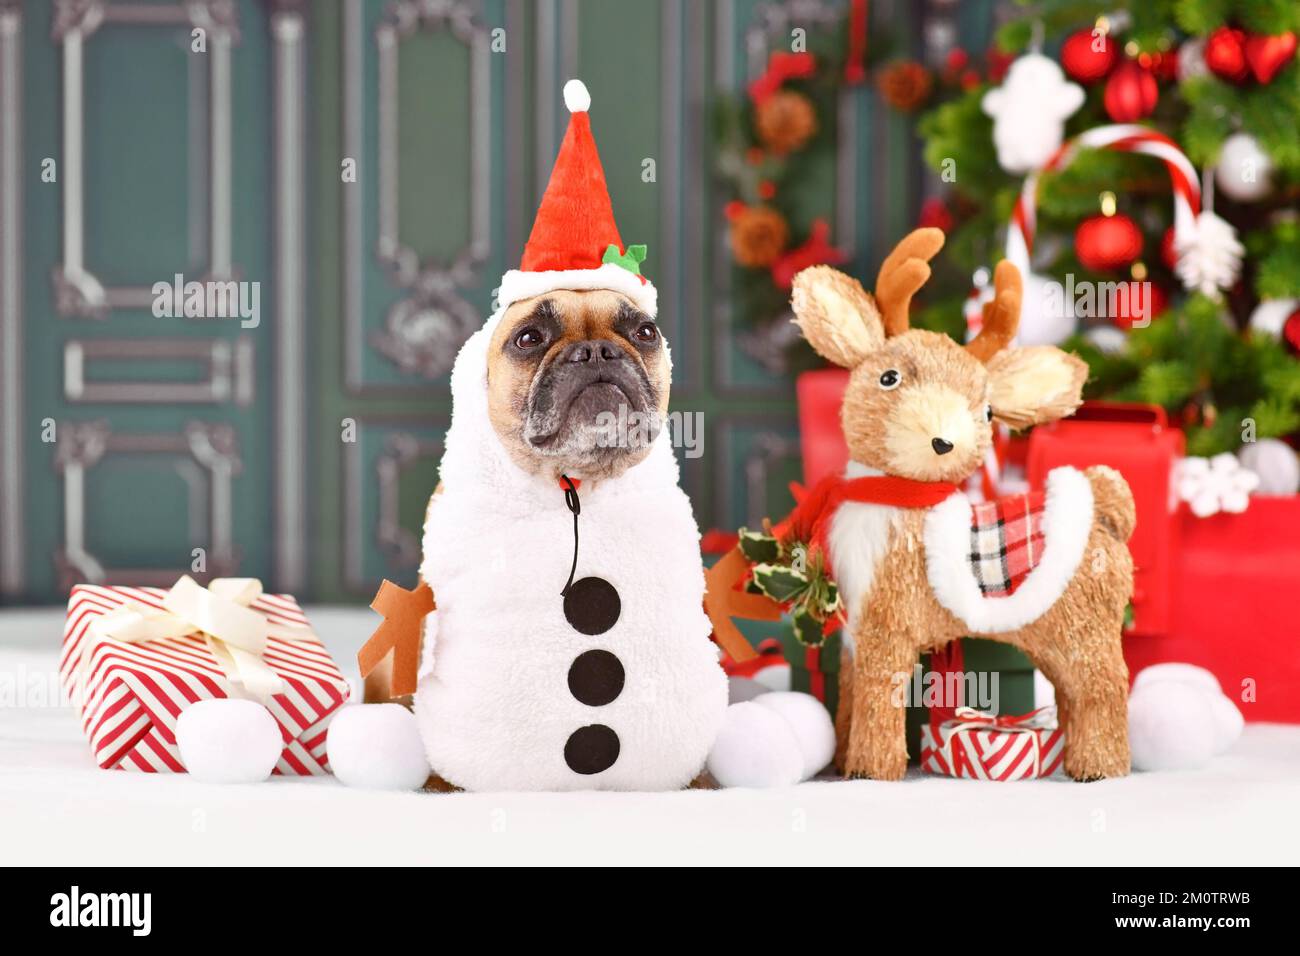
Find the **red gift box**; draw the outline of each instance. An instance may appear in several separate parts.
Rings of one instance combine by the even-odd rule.
[[[73,588],[69,600],[60,664],[62,685],[79,712],[99,767],[154,772],[184,772],[175,736],[176,721],[183,709],[200,700],[249,695],[229,675],[229,649],[215,648],[209,637],[199,632],[158,640],[120,641],[93,633],[94,622],[124,608],[138,607],[151,613],[162,612],[165,589],[80,585]],[[246,607],[264,617],[270,629],[260,661],[278,680],[279,691],[262,700],[282,731],[285,747],[274,773],[289,775],[317,775],[329,773],[325,745],[328,721],[349,696],[350,684],[314,635],[293,596],[261,594]]]
[[[1178,526],[1171,489],[1174,464],[1182,457],[1186,438],[1180,430],[1169,426],[1163,409],[1153,406],[1097,402],[1083,404],[1073,417],[1035,428],[1031,433],[1027,461],[1027,477],[1032,487],[1043,487],[1047,473],[1059,466],[1085,467],[1105,464],[1118,470],[1128,482],[1134,498],[1137,521],[1128,545],[1135,565],[1132,634],[1164,634],[1170,628],[1175,557],[1178,551]]]
[[[1064,748],[1064,731],[1057,726],[1053,708],[1046,708],[1021,716],[1012,717],[996,716],[960,706],[950,720],[923,725],[921,732],[921,766],[927,772],[956,777],[1004,782],[1050,776],[1062,765]]]
[[[1300,723],[1300,626],[1296,620],[1295,595],[1300,592],[1300,496],[1274,497],[1252,495],[1246,512],[1199,518],[1183,507],[1177,516],[1180,540],[1176,561],[1170,626],[1166,633],[1129,635],[1125,641],[1125,654],[1132,677],[1151,664],[1173,661],[1195,664],[1211,671],[1248,721]]]

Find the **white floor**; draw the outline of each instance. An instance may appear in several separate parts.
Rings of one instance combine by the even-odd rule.
[[[331,779],[274,781],[252,786],[211,786],[175,776],[100,771],[94,766],[73,713],[54,699],[60,611],[0,611],[0,860],[8,864],[162,864],[295,863],[299,864],[704,863],[954,864],[973,867],[1000,864],[1294,864],[1300,857],[1300,726],[1251,725],[1235,749],[1201,772],[1144,775],[1084,785],[1064,780],[987,784],[914,774],[901,783],[827,781],[777,791],[696,791],[660,794],[380,794],[349,790]],[[354,652],[376,621],[366,610],[309,608],[309,615],[346,672],[355,674]]]

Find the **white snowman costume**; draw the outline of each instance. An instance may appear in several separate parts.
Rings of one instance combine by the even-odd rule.
[[[572,80],[564,89],[571,120],[520,267],[502,278],[497,311],[461,348],[452,375],[453,416],[440,469],[443,491],[432,502],[424,532],[421,575],[436,595],[437,609],[426,619],[413,722],[433,773],[466,790],[665,790],[686,787],[707,765],[724,784],[767,785],[795,783],[826,766],[833,750],[833,730],[822,706],[805,695],[773,694],[728,708],[728,685],[703,607],[705,583],[696,526],[665,428],[644,460],[615,479],[577,484],[577,562],[573,500],[555,480],[527,474],[511,460],[487,417],[488,343],[512,302],[557,289],[610,289],[623,293],[653,318],[657,306],[654,287],[639,274],[639,258],[623,252],[586,112],[590,99],[583,84]],[[414,750],[412,720],[402,708],[371,706],[344,708],[333,726],[350,725],[338,738],[363,742],[336,752],[331,729],[330,760],[342,781],[395,787],[402,774],[374,772],[380,737],[406,737],[392,752]],[[417,765],[406,775],[408,787],[421,776]]]

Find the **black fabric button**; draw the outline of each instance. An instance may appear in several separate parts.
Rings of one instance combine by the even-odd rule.
[[[573,583],[564,598],[563,607],[566,620],[578,631],[587,635],[598,635],[611,629],[618,620],[621,610],[621,601],[617,591],[609,582],[597,577],[587,577]]]
[[[573,661],[568,673],[568,687],[575,698],[582,703],[593,707],[608,704],[618,697],[624,687],[625,673],[622,664],[614,654],[606,650],[597,649],[584,652]]]
[[[613,765],[619,756],[620,744],[617,734],[609,727],[601,724],[594,724],[579,728],[569,737],[564,749],[565,762],[577,774],[590,775],[600,773]]]

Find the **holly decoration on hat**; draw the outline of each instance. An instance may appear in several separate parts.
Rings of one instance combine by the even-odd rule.
[[[632,245],[628,246],[626,252],[621,254],[616,244],[609,244],[602,257],[602,264],[614,264],[640,277],[640,264],[645,260],[647,253],[647,246],[643,244]]]

